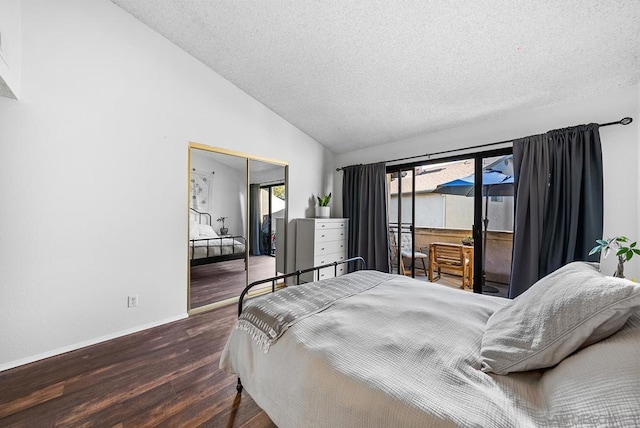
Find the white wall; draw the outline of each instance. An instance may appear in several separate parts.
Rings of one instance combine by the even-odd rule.
[[[21,22],[21,0],[2,0],[0,3],[0,34],[1,38],[0,57],[0,96],[5,96],[16,99],[20,97],[22,52]]]
[[[290,218],[304,216],[309,195],[324,187],[334,165],[331,152],[107,0],[24,0],[22,10],[22,84],[20,101],[0,97],[0,278],[0,370],[63,351],[185,316],[187,276],[188,141],[197,142],[290,162]],[[139,294],[139,308],[128,309],[126,303],[128,294]]]
[[[640,205],[638,166],[640,162],[638,125],[639,121],[640,90],[637,85],[610,92],[526,112],[507,114],[500,118],[484,120],[464,126],[339,155],[335,159],[338,166],[381,161],[454,148],[459,148],[522,137],[582,123],[603,123],[617,120],[630,115],[634,120],[631,125],[600,128],[603,151],[605,197],[604,236],[625,235],[633,239],[640,239],[640,227],[638,217]],[[626,276],[640,278],[640,257],[626,264]],[[603,263],[603,272],[613,272],[614,259],[610,258]],[[342,173],[335,173],[336,190],[341,192]],[[340,204],[336,209],[340,212],[341,208],[341,193],[334,199]]]
[[[415,223],[417,227],[445,227],[445,196],[440,194],[420,193],[416,195],[415,202],[416,207],[415,214]],[[412,206],[411,195],[403,193],[402,198],[402,214],[403,222],[411,222]],[[398,201],[397,194],[390,196],[389,205],[389,223],[397,223],[398,215]]]

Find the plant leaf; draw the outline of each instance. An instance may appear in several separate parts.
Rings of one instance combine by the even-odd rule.
[[[592,255],[596,253],[600,250],[601,247],[599,246],[595,246],[597,247],[592,248],[590,252],[589,251],[589,255]]]
[[[634,249],[632,250],[636,255],[640,255],[640,249]]]
[[[601,245],[606,245],[609,243],[605,240],[599,239],[595,241],[597,242],[597,243]]]
[[[629,250],[627,250],[627,252],[625,254],[626,260],[628,261],[632,258],[633,254],[633,251]]]
[[[637,242],[633,242],[632,244],[631,242],[630,248],[634,248],[637,244]]]
[[[605,247],[603,251],[603,258],[607,258],[608,254],[609,255],[611,248],[609,247]]]
[[[627,248],[621,248],[616,252],[616,256],[619,256],[625,254],[627,252]]]

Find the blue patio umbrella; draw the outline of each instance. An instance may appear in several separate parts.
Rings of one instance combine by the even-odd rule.
[[[483,234],[483,258],[482,262],[483,274],[485,270],[487,232],[489,221],[488,214],[489,196],[514,196],[514,181],[512,176],[491,168],[492,164],[485,168],[482,173],[482,195],[485,196],[485,210],[483,222],[484,229]],[[466,196],[475,196],[475,178],[473,174],[472,175],[457,179],[438,185],[431,193],[435,193]],[[497,162],[493,163],[498,167]],[[499,160],[503,161],[506,157]],[[508,165],[508,161],[504,164]]]
[[[513,196],[514,193],[513,188],[514,181],[512,176],[504,174],[498,171],[490,170],[483,170],[482,177],[483,188],[482,191],[483,196]],[[468,196],[474,196],[475,190],[474,175],[469,176],[457,179],[438,185],[431,193],[435,193]]]

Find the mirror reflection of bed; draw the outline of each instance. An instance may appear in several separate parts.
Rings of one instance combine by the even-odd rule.
[[[189,215],[189,310],[203,311],[212,305],[228,303],[231,299],[237,298],[247,284],[255,280],[274,276],[276,272],[276,253],[283,257],[284,245],[278,246],[277,220],[286,218],[286,163],[273,163],[266,160],[256,160],[248,155],[191,143],[189,153],[190,164]]]

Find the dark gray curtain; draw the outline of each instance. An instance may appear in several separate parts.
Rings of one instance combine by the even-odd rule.
[[[388,223],[386,170],[384,162],[366,165],[351,166],[343,168],[343,211],[344,217],[349,219],[348,257],[360,256],[364,258],[367,264],[367,268],[385,272],[390,272],[390,261]]]
[[[261,212],[260,189],[260,184],[250,184],[250,223],[249,232],[250,230],[249,249],[251,255],[261,255]]]
[[[512,271],[508,297],[514,298],[521,294],[540,278],[568,263],[578,260],[598,261],[598,255],[588,256],[589,251],[602,236],[603,224],[603,175],[601,145],[597,123],[551,131],[545,134],[515,140],[513,148],[515,199],[514,234],[512,260]]]

